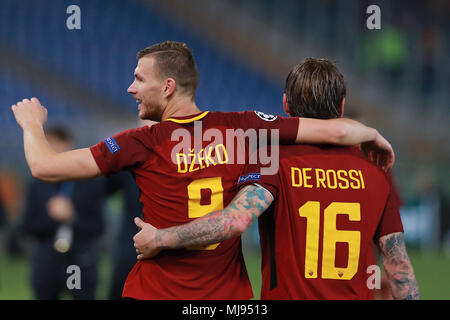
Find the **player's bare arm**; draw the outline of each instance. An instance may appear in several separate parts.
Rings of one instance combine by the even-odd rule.
[[[44,132],[43,126],[47,119],[47,109],[41,105],[37,98],[24,99],[11,107],[17,122],[23,130],[24,149],[27,162],[33,176],[41,180],[51,182],[57,182],[69,180],[94,178],[100,175],[101,173],[89,149],[87,148],[79,149],[61,153],[56,153],[49,145]]]
[[[243,187],[229,205],[222,210],[216,211],[183,225],[173,227],[164,229],[157,229],[137,218],[135,220],[136,224],[142,229],[133,239],[140,260],[149,258],[155,255],[160,251],[166,249],[173,249],[194,246],[199,246],[208,245],[241,235],[270,205],[273,201],[273,196],[265,189],[257,185],[251,185]]]
[[[412,266],[406,250],[403,233],[393,233],[382,237],[378,240],[377,245],[378,249],[381,254],[383,261],[383,265],[387,275],[392,295],[394,299],[411,300],[416,300],[420,299],[420,295],[418,286]]]
[[[351,146],[361,144],[361,150],[377,164],[386,170],[392,168],[395,161],[395,155],[391,144],[375,129],[366,126],[354,120],[346,118],[330,119],[324,120],[308,118],[300,118],[300,124],[297,135],[296,143],[321,144],[331,144],[345,146]]]

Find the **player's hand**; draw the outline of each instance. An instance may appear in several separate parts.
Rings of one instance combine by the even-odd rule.
[[[376,164],[386,171],[392,168],[394,164],[395,160],[395,156],[394,151],[390,143],[382,136],[378,132],[376,139],[372,141],[366,142],[361,144],[361,149],[368,158]]]
[[[156,238],[157,232],[158,231],[155,227],[150,224],[143,221],[139,218],[137,216],[134,220],[135,224],[140,228],[140,231],[133,237],[134,245],[136,249],[137,257],[138,260],[142,260],[151,258],[159,253],[161,249],[158,249]]]
[[[47,203],[47,211],[50,217],[54,220],[61,223],[69,223],[73,220],[74,216],[74,207],[72,201],[68,198],[64,196],[58,195],[59,196],[54,196],[49,199]]]
[[[11,106],[11,110],[13,111],[15,118],[18,124],[25,130],[29,124],[38,124],[42,125],[46,122],[47,118],[47,109],[41,105],[37,98],[34,97],[30,99],[24,99]]]

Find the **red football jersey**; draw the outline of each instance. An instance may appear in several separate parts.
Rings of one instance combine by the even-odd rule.
[[[253,175],[241,185],[258,183],[274,194],[275,200],[271,208],[260,217],[259,226],[262,256],[262,280],[261,299],[373,299],[373,291],[368,288],[367,281],[372,272],[368,273],[367,267],[375,264],[374,239],[381,236],[395,232],[403,232],[399,211],[400,199],[390,177],[368,160],[358,148],[345,148],[326,146],[280,146],[280,161],[278,174],[272,175]],[[261,168],[257,165],[248,165],[244,172],[249,173],[258,173]]]
[[[246,164],[236,160],[249,148],[245,138],[235,138],[230,130],[234,128],[249,129],[279,129],[279,138],[281,142],[292,143],[296,138],[299,120],[272,116],[254,112],[227,113],[206,111],[189,117],[178,117],[153,125],[125,131],[107,139],[91,147],[91,151],[102,173],[108,175],[126,169],[132,170],[141,193],[141,199],[145,221],[150,223],[157,228],[165,228],[186,223],[194,219],[225,207],[237,193],[236,181]],[[236,238],[208,246],[176,250],[165,250],[152,259],[137,262],[127,278],[123,292],[123,297],[139,299],[250,299],[253,295],[242,255],[240,238]],[[191,136],[189,141],[193,149],[175,151],[182,137],[187,131]],[[202,126],[200,133],[205,135],[201,142],[201,147],[194,148],[194,135],[199,122]]]

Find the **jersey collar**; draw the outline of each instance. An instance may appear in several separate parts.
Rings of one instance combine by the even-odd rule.
[[[205,117],[209,112],[210,111],[205,111],[201,113],[193,116],[182,117],[178,117],[170,118],[166,119],[166,121],[170,121],[183,124],[193,122],[201,119]]]

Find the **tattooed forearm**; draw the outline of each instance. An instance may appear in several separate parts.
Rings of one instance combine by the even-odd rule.
[[[418,286],[410,260],[406,251],[404,240],[403,233],[394,233],[381,237],[378,241],[377,245],[383,259],[383,265],[389,281],[389,285],[394,299],[415,300],[420,299],[420,296]]]
[[[273,200],[272,195],[262,187],[254,185],[249,185],[242,189],[228,206],[222,210],[216,211],[186,224],[165,229],[159,229],[156,237],[158,246],[163,249],[172,248],[177,248],[193,246],[206,245],[218,242],[240,235],[269,207]]]

